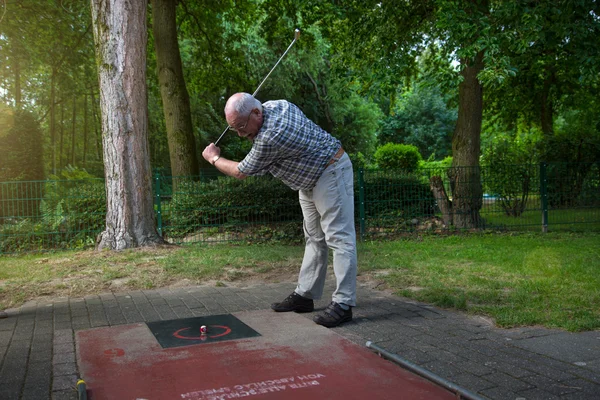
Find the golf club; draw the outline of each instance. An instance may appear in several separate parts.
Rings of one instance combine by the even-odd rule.
[[[293,40],[285,51],[270,71],[265,77],[259,85],[252,95],[254,98],[264,83],[279,64],[300,36],[300,30],[295,28],[295,34]],[[219,142],[225,134],[225,133],[232,127],[228,125],[223,132],[219,137],[214,144],[217,146]]]

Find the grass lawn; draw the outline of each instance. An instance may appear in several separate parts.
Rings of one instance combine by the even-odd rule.
[[[573,331],[600,329],[600,234],[585,234],[551,233],[546,235],[538,234],[504,235],[472,235],[441,237],[426,237],[419,241],[390,242],[366,244],[361,249],[361,268],[363,272],[372,271],[381,277],[396,294],[441,306],[491,316],[499,326],[508,327],[534,325],[567,329]]]
[[[396,294],[436,305],[491,317],[502,327],[538,325],[575,331],[600,329],[600,234],[549,233],[543,234],[524,233],[516,235],[478,234],[439,237],[427,236],[416,239],[359,243],[359,279],[372,279],[382,282]],[[0,308],[14,307],[34,298],[69,296],[77,297],[104,292],[202,284],[218,285],[257,284],[264,282],[295,281],[303,253],[303,246],[209,244],[132,250],[119,252],[95,251],[50,253],[40,255],[0,256]]]

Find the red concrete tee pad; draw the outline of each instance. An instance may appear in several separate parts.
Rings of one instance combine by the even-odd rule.
[[[224,400],[241,398],[264,399],[411,399],[455,399],[451,393],[377,356],[367,349],[353,343],[332,331],[317,325],[303,316],[292,313],[275,313],[269,310],[238,313],[233,315],[262,335],[257,337],[163,349],[145,323],[96,329],[77,332],[76,337],[79,369],[88,389],[88,398],[92,400],[165,400],[169,399],[206,400]]]

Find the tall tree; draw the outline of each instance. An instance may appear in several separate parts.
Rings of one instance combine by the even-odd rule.
[[[100,86],[105,175],[107,200],[106,228],[99,236],[97,241],[98,249],[108,248],[117,250],[140,246],[156,245],[163,242],[156,231],[152,192],[147,123],[146,53],[147,39],[146,18],[147,0],[92,0],[92,17]]]
[[[60,155],[56,154],[58,150],[58,136],[56,120],[58,116],[57,106],[69,100],[78,89],[83,81],[90,76],[82,73],[81,65],[87,64],[94,68],[93,57],[93,42],[89,12],[89,2],[72,2],[41,0],[13,1],[7,9],[0,25],[0,63],[14,82],[10,87],[3,87],[7,99],[39,116],[42,129],[49,134],[51,140],[43,140],[46,145],[45,156],[48,171],[56,172]]]
[[[512,125],[520,117],[525,117],[541,129],[546,140],[554,134],[554,124],[558,113],[563,109],[574,106],[573,100],[597,91],[598,71],[600,64],[600,3],[594,0],[573,1],[569,0],[530,2],[527,7],[523,7],[521,20],[517,22],[520,35],[508,48],[511,63],[514,67],[515,75],[493,86],[486,92],[486,99],[494,113],[500,115],[507,125]],[[587,103],[574,105],[584,109]]]
[[[496,81],[502,80],[514,73],[507,55],[508,46],[514,46],[520,32],[514,21],[523,21],[523,11],[529,2],[507,2],[496,0],[409,0],[401,2],[390,0],[367,0],[338,6],[334,3],[325,5],[318,1],[309,2],[309,16],[322,20],[335,44],[338,55],[334,61],[361,75],[365,81],[389,82],[387,90],[395,94],[397,82],[408,81],[416,74],[417,61],[424,48],[435,46],[444,67],[439,76],[441,83],[451,83],[453,87],[458,81],[458,117],[452,138],[453,162],[451,175],[453,224],[461,228],[477,227],[480,219],[479,213],[482,203],[482,189],[479,172],[480,138],[483,113],[483,89]],[[447,60],[453,60],[459,65],[455,71],[448,73]]]
[[[167,131],[172,176],[191,176],[198,174],[198,163],[191,116],[189,96],[184,78],[176,26],[176,1],[170,0],[152,0],[152,5],[154,45],[157,61],[157,70]]]

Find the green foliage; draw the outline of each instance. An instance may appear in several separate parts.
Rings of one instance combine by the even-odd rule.
[[[78,249],[95,245],[95,237],[103,228],[105,221],[105,209],[104,186],[102,180],[77,183],[75,187],[65,188],[66,192],[64,198],[51,197],[40,202],[39,218],[26,218],[5,223],[0,225],[0,253],[14,253],[24,251],[38,251],[46,249]],[[50,196],[56,195],[56,190],[50,190]]]
[[[481,161],[484,168],[482,172],[484,191],[497,196],[501,207],[508,216],[519,217],[525,211],[530,191],[538,189],[533,186],[537,179],[538,168],[534,154],[534,145],[526,140],[522,141],[509,135],[497,135],[486,148]]]
[[[574,106],[578,109],[585,109],[597,99],[598,77],[598,67],[600,63],[600,53],[597,39],[600,35],[597,2],[588,0],[574,2],[565,0],[552,2],[548,1],[528,3],[522,7],[513,7],[513,21],[506,26],[504,40],[497,43],[496,48],[500,47],[504,58],[508,57],[513,74],[505,75],[506,79],[494,85],[488,85],[485,95],[489,110],[495,115],[501,117],[506,127],[513,125],[517,119],[522,117],[539,125],[548,139],[552,134],[553,124],[558,114],[563,114],[566,108]],[[498,68],[506,69],[506,63],[496,63]],[[510,7],[506,7],[505,14],[511,13]]]
[[[412,172],[417,169],[422,158],[416,146],[410,145],[387,143],[376,150],[374,157],[376,162],[379,167],[385,170],[396,169],[400,169],[407,172]]]
[[[376,132],[378,128],[379,121],[383,115],[377,105],[359,96],[354,92],[350,91],[344,99],[340,99],[332,105],[333,111],[333,118],[335,125],[332,134],[341,141],[346,151],[353,153],[360,152],[366,154],[372,154],[375,149],[376,139]]]
[[[101,180],[88,180],[81,183],[74,187],[68,189],[64,205],[67,218],[66,223],[66,227],[67,231],[74,232],[77,236],[82,234],[87,235],[102,231],[105,225],[106,209],[106,200],[104,182]]]
[[[99,203],[98,206],[105,202],[104,181],[93,176],[84,169],[75,167],[68,165],[56,175],[50,175],[49,180],[45,182],[44,195],[44,199],[49,207],[54,208],[63,200],[67,201],[72,198],[72,195],[78,197],[77,191],[80,186],[83,191],[88,191],[87,187],[94,186],[93,196],[98,198]]]
[[[33,115],[29,112],[20,110],[14,111],[7,108],[0,108],[0,111],[3,115],[0,120],[4,122],[0,127],[0,150],[3,154],[0,158],[0,182],[23,180],[40,180],[44,178],[42,139],[42,132],[39,123]]]
[[[429,158],[433,153],[436,157],[443,158],[451,154],[451,138],[457,117],[457,110],[447,108],[446,102],[440,94],[439,89],[433,87],[415,86],[412,90],[405,92],[400,98],[390,114],[382,120],[378,138],[380,144],[389,142],[415,145],[423,156]]]
[[[592,163],[600,160],[600,115],[597,108],[593,107],[587,107],[579,109],[571,109],[564,112],[558,117],[555,126],[555,134],[544,141],[542,157],[544,161],[551,162],[579,162]]]
[[[355,170],[361,168],[368,168],[369,166],[369,162],[367,158],[362,152],[359,152],[355,153],[348,153],[350,159]]]
[[[585,205],[589,196],[597,196],[585,190],[589,185],[590,179],[597,179],[592,172],[600,159],[600,116],[594,106],[598,102],[591,99],[589,104],[578,109],[565,110],[558,119],[555,125],[555,134],[544,139],[542,150],[542,160],[551,163],[548,169],[548,200],[551,207],[566,207],[580,204]]]
[[[387,172],[377,171],[365,172],[365,197],[368,203],[365,213],[368,218],[393,218],[394,223],[401,224],[413,218],[433,215],[435,210],[435,199],[427,183],[423,182],[420,176],[402,171],[391,171]],[[358,198],[357,192],[354,198]]]
[[[1,154],[0,161],[0,224],[4,218],[26,217],[39,207],[40,195],[32,196],[32,187],[37,187],[40,183],[20,184],[19,180],[36,181],[42,179],[44,174],[43,164],[42,133],[38,122],[30,112],[10,109],[5,107],[0,107],[0,150]]]
[[[95,237],[105,226],[106,204],[104,181],[93,177],[84,170],[68,167],[57,176],[52,176],[55,180],[34,183],[24,182],[8,183],[18,192],[21,187],[25,197],[14,197],[10,203],[15,203],[27,212],[22,215],[15,215],[13,210],[4,220],[0,219],[0,241],[0,253],[6,253],[54,248],[80,248],[93,245]],[[39,193],[40,198],[32,198],[31,193]],[[8,189],[4,193],[12,193]]]
[[[446,172],[452,165],[452,158],[453,157],[449,156],[440,161],[432,161],[428,160],[420,162],[419,166],[419,170],[426,172],[429,177],[435,176],[439,176],[441,177],[445,176]]]
[[[196,182],[189,180],[179,182],[169,205],[170,213],[165,216],[165,223],[170,225],[169,234],[173,237],[181,237],[196,230],[201,226],[221,225],[236,226],[254,223],[275,223],[296,220],[302,215],[299,204],[297,192],[291,190],[274,178],[265,177],[240,180],[224,177],[204,182]]]

